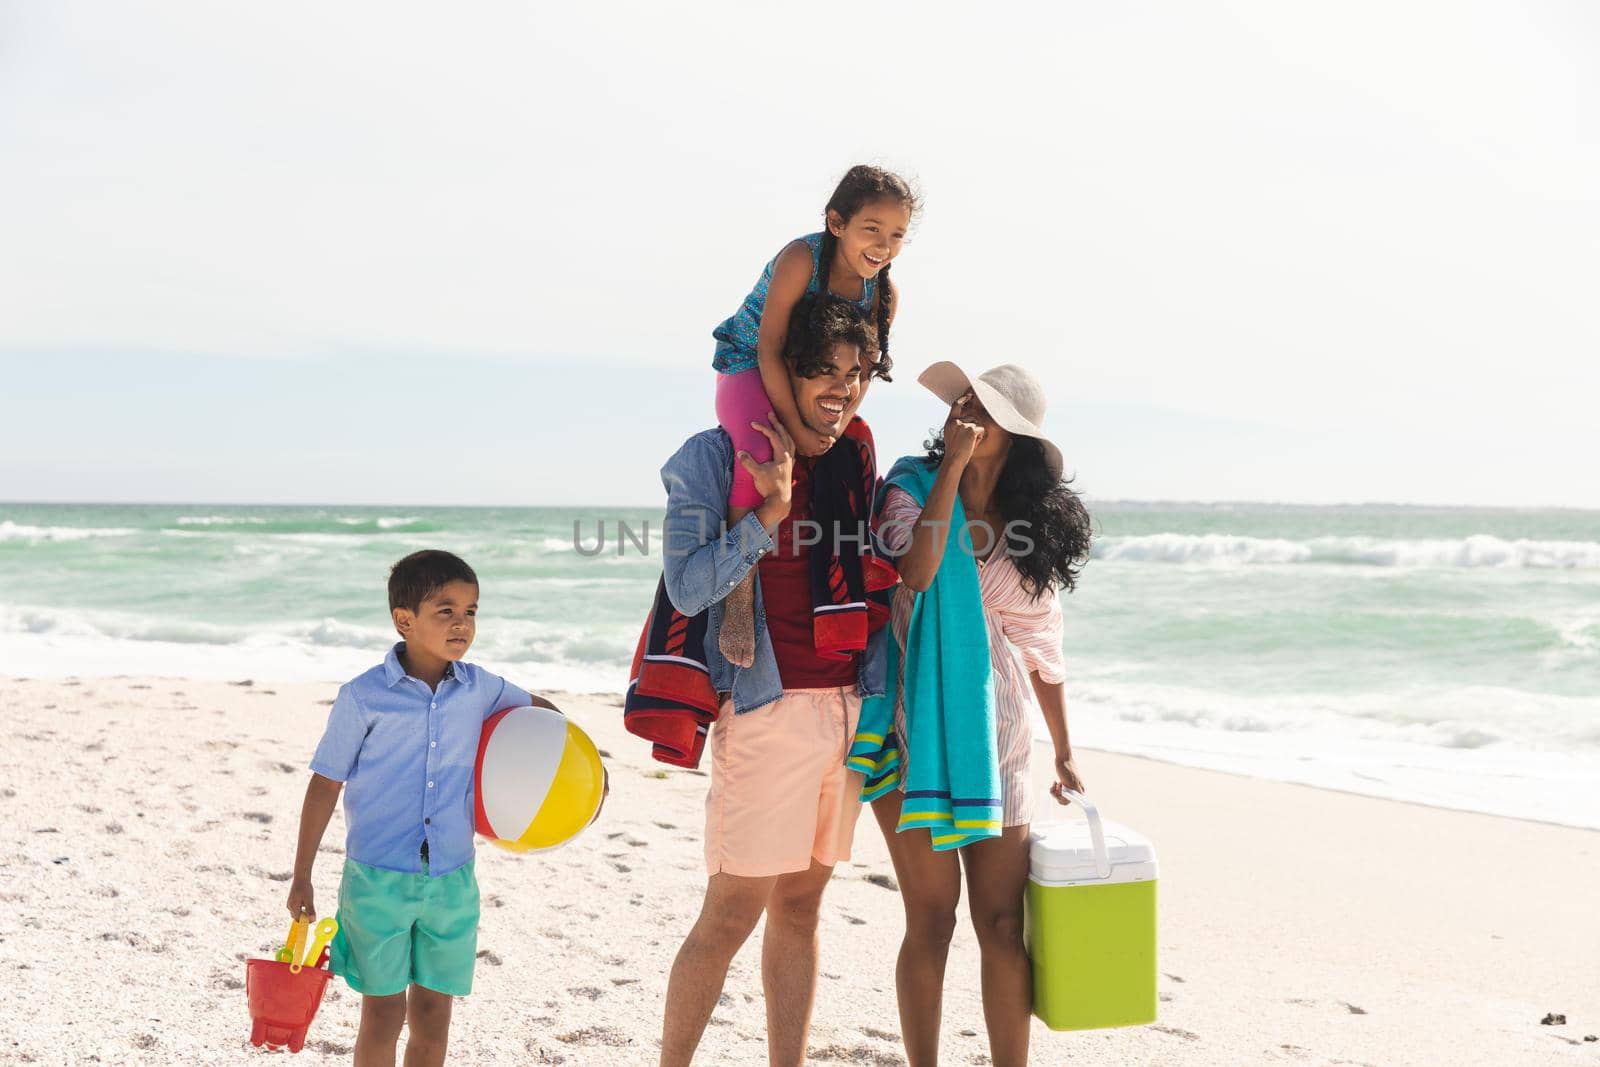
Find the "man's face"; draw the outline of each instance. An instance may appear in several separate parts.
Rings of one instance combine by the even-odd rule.
[[[799,416],[808,428],[822,435],[838,437],[844,428],[844,410],[860,394],[861,355],[859,347],[852,344],[840,343],[834,345],[826,357],[826,370],[812,378],[791,375]]]
[[[448,583],[425,598],[415,613],[402,607],[393,610],[394,625],[410,647],[449,662],[458,661],[466,654],[475,637],[475,620],[479,590],[477,584],[456,580]]]

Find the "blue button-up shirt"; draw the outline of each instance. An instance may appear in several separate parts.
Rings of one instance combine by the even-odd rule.
[[[406,873],[422,872],[422,844],[428,845],[428,874],[440,876],[471,862],[474,856],[474,767],[484,719],[499,709],[530,705],[529,693],[491,673],[468,663],[453,663],[436,691],[403,670],[399,658],[404,642],[391,649],[383,662],[341,687],[332,708],[326,729],[309,767],[314,773],[345,783],[346,857],[366,865]]]
[[[753,666],[744,670],[734,666],[720,653],[719,636],[724,613],[722,600],[775,545],[753,511],[727,530],[724,521],[732,485],[733,445],[726,432],[717,427],[690,437],[660,470],[669,499],[663,528],[664,578],[668,598],[679,612],[691,616],[710,611],[704,649],[713,687],[720,693],[731,693],[736,715],[777,701],[784,692],[762,603],[759,576],[755,582],[754,612],[756,648]],[[887,626],[870,634],[866,649],[858,658],[858,692],[864,697],[883,695],[885,690]]]

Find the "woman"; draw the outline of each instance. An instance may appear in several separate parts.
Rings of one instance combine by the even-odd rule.
[[[1068,735],[1064,702],[1061,611],[1056,590],[1072,588],[1090,546],[1090,516],[1062,478],[1062,454],[1038,429],[1046,404],[1039,382],[1022,367],[1002,364],[973,379],[951,362],[931,366],[918,380],[951,406],[943,428],[922,456],[901,458],[886,481],[878,522],[880,538],[897,560],[902,582],[892,603],[893,730],[874,758],[853,765],[868,770],[870,794],[898,876],[907,922],[896,971],[900,1015],[910,1067],[937,1064],[944,970],[965,868],[971,914],[981,953],[982,993],[992,1061],[998,1067],[1027,1063],[1032,972],[1022,939],[1022,915],[1033,804],[1031,718],[1040,710],[1055,751],[1053,795],[1064,805],[1063,790],[1082,791]]]

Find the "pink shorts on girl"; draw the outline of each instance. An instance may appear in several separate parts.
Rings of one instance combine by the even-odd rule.
[[[736,454],[733,469],[733,484],[728,504],[733,507],[752,508],[759,506],[764,499],[755,486],[753,478],[736,456],[738,451],[747,451],[756,462],[765,463],[772,459],[772,449],[769,440],[751,425],[752,421],[767,424],[772,407],[765,390],[758,367],[729,374],[718,374],[715,398],[715,408],[718,422],[731,438]]]

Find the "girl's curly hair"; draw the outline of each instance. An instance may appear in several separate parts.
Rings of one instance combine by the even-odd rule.
[[[845,224],[867,204],[883,200],[892,200],[904,206],[913,217],[921,210],[921,200],[905,179],[879,167],[861,164],[851,167],[841,179],[825,207],[823,232],[819,253],[818,292],[827,295],[830,266],[836,252],[838,241],[826,224],[827,212],[837,212]],[[889,357],[889,312],[893,290],[890,275],[891,264],[886,264],[877,275],[879,286],[876,330],[880,355],[867,376],[889,381],[892,362]]]

